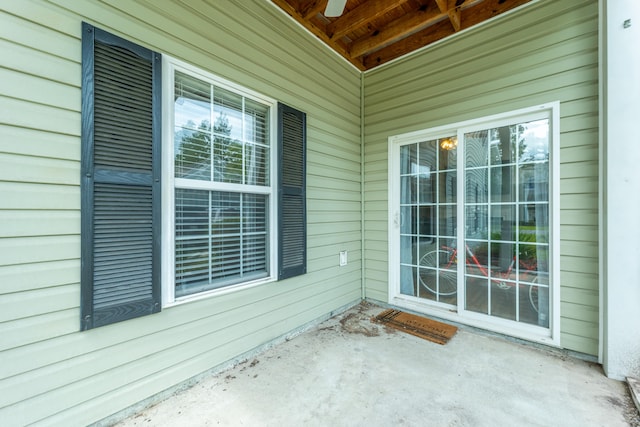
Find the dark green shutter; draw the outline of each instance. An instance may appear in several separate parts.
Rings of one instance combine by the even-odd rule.
[[[306,114],[283,104],[278,104],[278,144],[279,156],[278,197],[279,231],[278,248],[279,254],[278,269],[278,279],[284,279],[306,273],[307,250],[306,245]]]
[[[159,54],[91,26],[83,22],[82,47],[82,117],[81,202],[81,330],[88,329],[149,314],[160,311],[160,181],[161,59]]]

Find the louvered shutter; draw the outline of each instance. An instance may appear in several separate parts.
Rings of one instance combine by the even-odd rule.
[[[279,266],[278,279],[284,279],[306,273],[307,252],[306,247],[306,114],[280,103],[278,107],[278,128],[279,172],[278,187],[279,239],[278,243],[279,259]]]
[[[82,50],[82,92],[81,225],[81,330],[88,329],[149,314],[160,311],[160,164],[161,63],[159,54],[83,23]]]

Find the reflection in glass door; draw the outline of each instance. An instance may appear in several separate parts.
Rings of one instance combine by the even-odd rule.
[[[451,125],[390,137],[390,223],[390,302],[400,306],[518,336],[549,342],[559,342],[559,296],[555,289],[560,270],[557,249],[559,245],[559,212],[554,207],[558,200],[558,138],[559,102]]]
[[[454,135],[449,137],[400,146],[400,293],[452,306],[458,304],[456,261],[450,257],[447,248],[456,247],[457,201],[457,139]]]
[[[464,225],[465,263],[464,276],[465,310],[549,328],[549,120],[545,119],[530,122],[464,133]]]

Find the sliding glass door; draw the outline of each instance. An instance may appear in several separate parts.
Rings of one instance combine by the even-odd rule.
[[[392,271],[392,302],[406,303],[414,307],[432,307],[464,317],[517,326],[550,329],[552,308],[552,169],[552,115],[548,111],[438,129],[389,138],[392,153],[391,204],[391,248],[398,253],[391,253]]]

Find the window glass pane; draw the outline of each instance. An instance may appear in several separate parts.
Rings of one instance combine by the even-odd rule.
[[[267,106],[258,103],[252,100],[245,99],[244,123],[245,131],[244,141],[253,142],[265,145],[269,145],[269,111]]]
[[[240,197],[240,193],[218,192],[211,192],[211,224],[212,234],[217,235],[238,235],[241,230],[240,218],[241,212]]]
[[[175,126],[191,129],[206,128],[210,128],[211,113],[210,90],[210,85],[192,77],[176,71],[175,75],[174,90],[175,101],[174,102]]]
[[[175,161],[175,176],[181,178],[204,180],[211,180],[211,174],[210,129],[205,128],[194,130],[183,128],[176,128],[174,138],[176,150]]]
[[[215,135],[225,137],[234,140],[242,140],[243,136],[243,97],[230,91],[215,86],[214,91],[213,107],[214,113],[214,131]]]
[[[269,185],[269,148],[261,145],[247,144],[245,147],[245,183],[251,185]]]
[[[211,172],[211,130],[210,123],[211,115],[210,92],[210,85],[192,77],[176,72],[174,90],[175,96],[174,109],[176,129],[174,134],[175,152],[175,173],[177,177],[204,180],[210,180]]]
[[[176,239],[206,237],[209,232],[209,196],[207,192],[195,190],[177,189],[175,193],[176,207],[175,211],[176,219]]]
[[[183,296],[232,284],[268,276],[268,248],[267,216],[268,196],[262,195],[223,192],[177,189],[176,194],[176,296]]]
[[[183,296],[189,294],[189,289],[199,286],[204,283],[208,283],[210,266],[209,251],[209,239],[189,239],[187,240],[176,240],[175,249],[176,266],[175,269],[175,285],[176,289],[175,293],[177,297]]]
[[[174,86],[175,95],[174,110],[175,127],[174,132],[175,177],[190,180],[208,181],[207,190],[175,189],[176,273],[176,297],[182,296],[269,276],[269,244],[269,194],[251,194],[243,190],[242,185],[270,187],[271,152],[270,107],[223,88],[176,71]],[[217,191],[218,183],[238,183],[237,192]]]
[[[266,234],[267,211],[267,197],[263,195],[245,194],[243,197],[242,207],[243,217],[243,233],[259,234],[264,235]]]
[[[176,246],[175,250],[176,264],[176,293],[180,294],[191,285],[208,282],[210,262],[209,255],[209,193],[202,191],[177,189],[175,194],[176,206]]]
[[[242,183],[242,175],[243,149],[241,141],[232,139],[221,135],[220,133],[216,133],[214,137],[213,152],[214,159],[213,164],[213,180],[216,181],[234,183]]]

